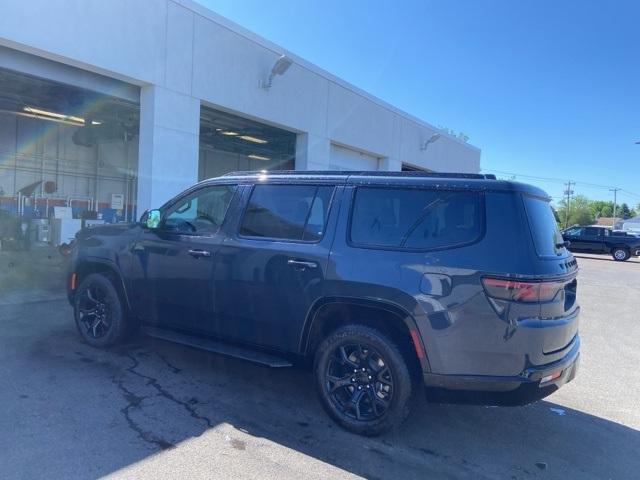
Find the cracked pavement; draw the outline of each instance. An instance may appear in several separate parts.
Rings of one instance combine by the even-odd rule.
[[[640,476],[640,375],[636,367],[640,362],[637,284],[640,279],[640,261],[617,263],[604,259],[580,258],[579,299],[582,306],[583,359],[577,379],[545,400],[527,407],[502,408],[416,403],[415,410],[403,427],[379,438],[361,438],[343,431],[329,420],[316,399],[310,374],[302,369],[271,369],[141,336],[106,352],[83,345],[73,325],[70,307],[57,296],[27,303],[0,302],[0,478],[210,478],[404,478],[532,478],[631,479]]]

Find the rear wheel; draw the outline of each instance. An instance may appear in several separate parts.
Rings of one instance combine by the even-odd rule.
[[[125,315],[125,308],[117,291],[109,277],[100,273],[95,273],[87,276],[80,284],[75,293],[74,308],[74,313],[76,325],[83,339],[91,346],[102,348],[108,347],[120,341],[129,331]]]
[[[621,247],[617,247],[612,250],[612,255],[615,261],[627,261],[630,256],[630,252],[626,249]]]
[[[314,369],[316,385],[323,407],[336,422],[349,431],[368,436],[378,435],[401,423],[409,413],[408,403],[411,396],[411,377],[406,363],[398,348],[387,336],[372,328],[359,325],[349,325],[338,329],[330,334],[319,346],[316,353]]]

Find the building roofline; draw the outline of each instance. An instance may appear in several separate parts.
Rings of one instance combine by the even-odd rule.
[[[285,54],[289,57],[298,65],[332,82],[349,90],[389,111],[439,133],[448,139],[477,151],[482,151],[479,147],[463,141],[445,132],[431,124],[383,100],[344,80],[267,39],[198,3],[194,0],[167,0],[190,10],[202,17],[210,20],[247,39],[256,43],[278,55]]]

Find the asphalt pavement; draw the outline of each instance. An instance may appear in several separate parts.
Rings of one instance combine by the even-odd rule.
[[[576,379],[544,400],[525,407],[491,407],[431,404],[418,401],[410,418],[401,428],[377,438],[364,438],[343,431],[327,418],[316,399],[310,374],[302,369],[272,369],[140,336],[125,345],[104,352],[84,345],[74,327],[70,306],[58,295],[0,294],[0,478],[133,478],[137,479],[188,478],[333,479],[362,477],[375,479],[474,478],[527,479],[531,478],[640,479],[640,260],[619,263],[605,257],[579,255],[579,301],[582,307],[581,326],[582,343],[581,366]]]

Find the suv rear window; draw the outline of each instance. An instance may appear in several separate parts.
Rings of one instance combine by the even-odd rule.
[[[466,192],[420,189],[359,187],[356,192],[350,232],[352,242],[357,245],[413,249],[432,249],[471,243],[480,237],[482,230],[482,221],[480,196],[479,192],[465,191]]]
[[[241,224],[240,234],[244,236],[303,241],[319,241],[323,236],[330,203],[334,187],[330,186],[284,185],[256,185],[253,190]]]
[[[564,240],[559,230],[552,210],[549,201],[540,198],[527,195],[523,195],[524,203],[527,216],[536,251],[539,256],[555,256],[558,252],[558,245],[562,244]]]

